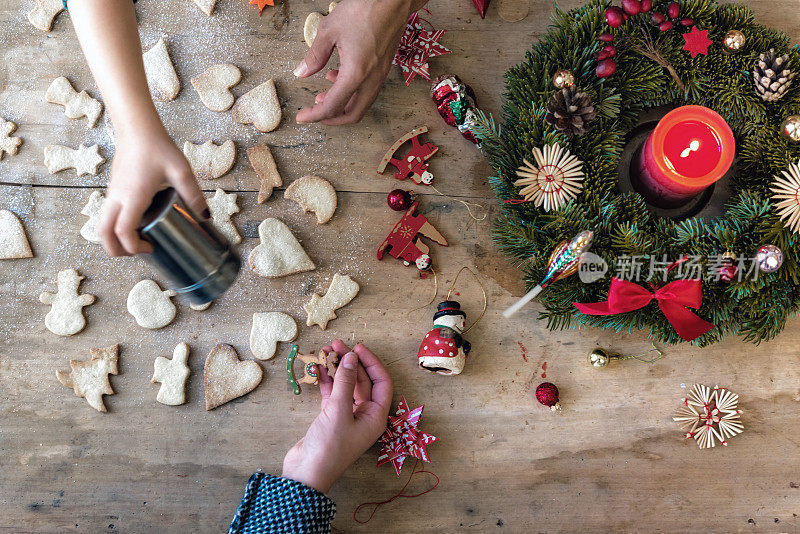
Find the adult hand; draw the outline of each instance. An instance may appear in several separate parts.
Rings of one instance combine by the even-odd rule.
[[[343,0],[321,21],[314,41],[305,58],[294,71],[295,76],[303,78],[313,75],[325,67],[336,47],[340,60],[340,69],[327,72],[326,78],[334,84],[330,89],[317,95],[315,105],[298,111],[296,118],[297,123],[321,122],[327,126],[359,122],[375,100],[388,73],[409,15],[423,6],[426,0]]]
[[[385,431],[392,398],[393,384],[388,372],[378,357],[361,344],[356,345],[352,350],[338,339],[323,350],[335,352],[342,356],[334,379],[330,378],[325,369],[317,366],[320,377],[321,411],[304,436],[285,456],[282,476],[301,482],[326,494],[333,484],[355,460],[359,458]]]
[[[143,215],[156,193],[169,185],[175,188],[180,196],[194,212],[205,218],[209,217],[208,206],[184,155],[162,127],[151,133],[137,132],[134,138],[119,134],[116,143],[117,148],[112,165],[112,177],[107,192],[100,225],[98,229],[105,250],[112,256],[132,255],[152,251],[152,246],[141,238],[137,230]]]

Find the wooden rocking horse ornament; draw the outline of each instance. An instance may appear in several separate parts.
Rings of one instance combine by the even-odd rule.
[[[298,396],[301,392],[300,384],[319,385],[319,370],[317,366],[321,366],[325,368],[330,377],[334,377],[339,361],[339,355],[334,352],[329,353],[321,349],[318,355],[309,354],[311,355],[298,354],[298,345],[292,345],[287,361],[287,378],[294,394]],[[295,379],[293,365],[296,358],[301,360],[303,363],[304,376],[299,379]]]
[[[384,174],[388,163],[398,169],[394,174],[395,179],[402,180],[409,178],[416,184],[430,185],[435,177],[428,170],[428,166],[425,162],[438,152],[439,148],[431,142],[420,143],[420,136],[428,132],[428,126],[420,126],[407,133],[395,142],[386,152],[377,168],[378,174]],[[404,156],[396,157],[397,151],[409,141],[411,142],[411,148]]]

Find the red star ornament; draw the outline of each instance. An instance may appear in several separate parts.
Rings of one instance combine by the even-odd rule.
[[[274,6],[274,0],[250,0],[248,5],[254,5],[258,6],[260,10],[260,14],[261,14],[266,6]]]
[[[707,37],[708,33],[708,30],[700,30],[695,26],[693,26],[690,32],[683,34],[685,42],[683,49],[689,52],[691,57],[693,58],[700,54],[708,55],[708,48],[713,42]]]
[[[431,80],[429,72],[428,59],[440,55],[449,54],[451,51],[438,42],[444,34],[446,30],[436,30],[431,27],[432,31],[425,30],[420,22],[418,13],[414,12],[410,17],[394,58],[393,64],[399,65],[403,73],[406,86],[410,85],[411,80],[418,74],[427,80]]]
[[[481,18],[484,19],[490,0],[472,0],[475,6],[478,11]]]
[[[417,428],[423,410],[424,404],[410,411],[406,399],[402,396],[395,414],[389,417],[387,429],[379,440],[382,445],[378,458],[377,467],[390,462],[399,476],[405,458],[411,456],[426,462],[430,462],[426,447],[439,439],[434,436],[421,431]]]

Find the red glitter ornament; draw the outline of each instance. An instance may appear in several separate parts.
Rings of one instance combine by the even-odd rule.
[[[415,195],[414,191],[408,191],[401,189],[395,189],[388,194],[387,201],[390,208],[395,211],[404,211],[408,209],[414,201]]]
[[[560,409],[558,388],[553,383],[545,382],[536,387],[535,396],[538,402],[551,408],[551,410],[555,411]]]

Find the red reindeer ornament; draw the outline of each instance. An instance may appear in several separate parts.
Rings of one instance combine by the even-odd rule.
[[[435,227],[423,216],[414,214],[419,202],[414,202],[404,214],[378,249],[377,256],[380,261],[386,252],[391,256],[401,260],[407,265],[414,263],[420,271],[430,269],[432,262],[429,252],[430,248],[418,238],[425,237],[442,246],[448,246],[447,241]]]
[[[431,142],[420,143],[420,136],[428,131],[428,126],[420,126],[409,132],[395,142],[386,152],[377,168],[378,174],[384,174],[388,164],[393,165],[397,170],[394,174],[395,179],[402,180],[409,178],[416,184],[430,185],[435,177],[428,170],[428,166],[425,162],[438,152],[439,148]],[[405,155],[396,157],[400,148],[410,140],[411,148]]]

